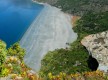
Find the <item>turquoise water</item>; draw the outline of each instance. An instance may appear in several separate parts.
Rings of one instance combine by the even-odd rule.
[[[38,15],[40,13],[44,6],[39,4],[34,3],[30,0],[0,0],[0,39],[5,41],[6,42],[8,47],[14,43],[20,40],[21,38],[28,28],[33,21]]]

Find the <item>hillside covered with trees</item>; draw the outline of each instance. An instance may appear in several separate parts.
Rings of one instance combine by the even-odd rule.
[[[63,10],[61,11],[65,11],[63,12],[69,13],[73,15],[77,15],[81,16],[89,11],[96,12],[96,13],[99,12],[103,12],[108,11],[108,0],[35,0],[37,1],[47,3],[57,7],[61,9]]]

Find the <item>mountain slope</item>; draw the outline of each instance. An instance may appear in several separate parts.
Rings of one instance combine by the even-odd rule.
[[[47,3],[62,9],[65,13],[66,12],[76,15],[80,15],[80,16],[89,11],[98,12],[102,11],[100,12],[108,11],[108,0],[37,0],[35,1]]]

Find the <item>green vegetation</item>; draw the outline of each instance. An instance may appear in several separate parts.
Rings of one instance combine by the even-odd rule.
[[[8,47],[8,54],[6,55],[14,56],[18,56],[19,60],[20,58],[22,61],[25,54],[25,50],[24,49],[20,47],[19,43],[17,43],[13,44],[9,49]]]
[[[101,12],[103,12],[108,11],[108,7],[107,9],[108,5],[108,0],[35,0],[37,1],[51,4],[52,5],[62,9],[63,11],[69,13],[73,15],[77,15],[81,16],[89,11],[96,12],[96,13]]]
[[[76,32],[80,35],[79,36],[81,35],[94,34],[104,31],[108,30],[108,22],[107,24],[108,18],[108,12],[94,13],[90,12],[86,14],[85,14],[82,18],[77,21],[79,22],[77,22],[75,27],[73,28],[75,32]]]
[[[11,79],[12,77],[12,80],[36,80],[38,78],[35,73],[30,72],[31,69],[25,65],[24,60],[23,62],[23,58],[25,54],[25,50],[24,49],[20,47],[19,43],[17,43],[13,44],[10,48],[6,49],[6,44],[2,41],[0,39],[0,80],[1,80],[1,77],[7,77],[5,76],[10,77],[8,76],[9,74]],[[40,80],[40,78],[38,79]]]
[[[16,43],[13,45],[8,49],[6,49],[6,44],[2,41],[0,39],[0,73],[1,71],[0,76],[5,76],[12,72],[13,73],[17,73],[17,74],[21,73],[21,66],[18,65],[23,62],[23,58],[25,53],[25,50],[21,48],[19,44],[17,43]]]
[[[4,63],[6,59],[6,55],[7,53],[6,48],[6,44],[2,41],[0,39],[0,71],[1,73],[2,69]]]
[[[48,79],[51,80],[108,80],[108,74],[105,73],[101,71],[96,70],[98,71],[88,72],[80,73],[72,74],[68,75],[65,73],[60,72],[58,75],[54,75],[51,73],[48,74]]]
[[[108,4],[108,0],[58,0],[54,5],[54,6],[59,7],[65,12],[72,13],[70,14],[80,15],[81,16],[89,11],[96,12],[96,13],[101,12],[107,11],[108,9],[105,8],[108,7],[107,2]]]
[[[88,68],[86,60],[88,59],[88,55],[86,51],[86,49],[84,49],[84,47],[79,43],[81,42],[77,41],[75,42],[71,45],[71,49],[67,50],[69,49],[59,49],[54,51],[50,51],[44,58],[42,61],[42,66],[40,72],[40,74],[42,77],[46,77],[48,74],[49,73],[51,72],[53,75],[56,75],[60,73],[61,72],[65,72],[63,73],[69,74],[79,72],[90,71],[90,69]]]

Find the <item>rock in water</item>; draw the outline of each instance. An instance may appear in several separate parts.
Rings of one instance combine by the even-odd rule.
[[[44,8],[37,18],[36,18],[32,24],[26,32],[22,38],[20,42],[21,46],[26,50],[26,54],[24,58],[25,63],[31,68],[36,71],[40,71],[39,70],[41,66],[41,61],[45,54],[49,51],[51,51],[56,49],[65,48],[67,47],[66,43],[71,43],[77,39],[77,34],[72,30],[71,19],[71,17],[69,20],[69,16],[65,14],[59,9],[51,6],[47,4],[44,7]]]

